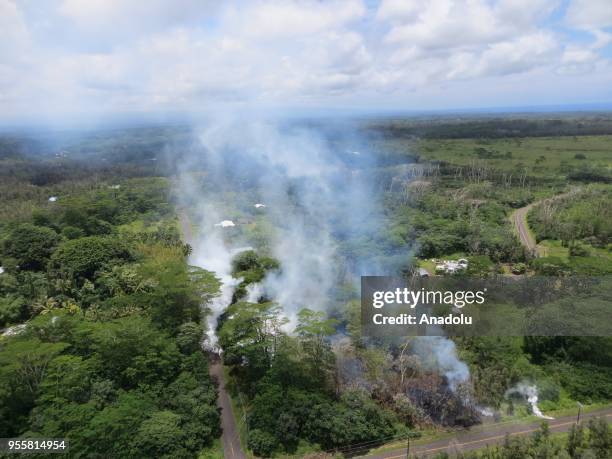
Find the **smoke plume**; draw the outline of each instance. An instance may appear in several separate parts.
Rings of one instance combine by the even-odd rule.
[[[197,131],[193,148],[180,158],[179,194],[184,205],[196,210],[199,236],[193,243],[192,263],[216,273],[223,283],[221,295],[211,305],[213,313],[209,320],[210,345],[215,343],[214,330],[217,317],[230,302],[238,280],[231,277],[231,259],[242,247],[251,246],[278,259],[282,269],[268,274],[262,282],[248,286],[246,300],[254,302],[263,296],[280,304],[289,320],[288,328],[294,327],[297,313],[303,307],[324,311],[333,301],[333,289],[341,284],[357,286],[359,275],[398,275],[398,261],[409,262],[409,249],[395,247],[380,241],[385,228],[381,189],[389,189],[377,182],[377,155],[368,149],[367,142],[355,135],[355,129],[338,125],[314,126],[301,123],[225,119],[208,123]],[[469,379],[468,366],[458,359],[454,342],[441,337],[425,337],[415,340],[414,351],[446,378],[452,390]],[[399,174],[405,163],[396,167]],[[205,171],[198,176],[193,171]]]

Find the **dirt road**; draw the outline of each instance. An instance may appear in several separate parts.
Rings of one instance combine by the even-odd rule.
[[[531,208],[540,202],[539,201],[518,209],[511,215],[513,224],[519,236],[521,243],[533,254],[537,256],[536,244],[537,244],[527,225],[527,215]]]
[[[218,394],[217,405],[221,410],[221,417],[222,437],[223,451],[225,459],[246,459],[246,456],[242,450],[237,426],[231,404],[230,398],[225,385],[225,377],[222,364],[218,359],[211,359],[209,369],[209,373],[218,383]],[[186,211],[180,210],[178,214],[184,241],[189,244],[192,244],[193,236],[189,217]]]
[[[502,443],[507,435],[516,436],[528,435],[538,430],[542,421],[525,424],[497,425],[491,426],[491,429],[475,432],[466,431],[449,439],[437,440],[425,444],[413,445],[410,449],[410,454],[426,457],[445,452],[451,453],[464,452]],[[548,421],[551,432],[557,433],[569,431],[576,421],[576,416],[572,415]],[[397,459],[406,458],[406,447],[384,453],[364,456],[369,459]],[[608,408],[581,415],[581,421],[594,417],[603,416],[608,422],[612,422],[612,408]]]
[[[567,196],[578,191],[578,187],[568,192],[545,199],[534,202],[524,207],[518,209],[513,212],[510,217],[513,225],[518,233],[520,241],[530,252],[534,256],[539,256],[537,243],[530,230],[527,223],[527,215],[531,208],[548,201],[553,201]]]

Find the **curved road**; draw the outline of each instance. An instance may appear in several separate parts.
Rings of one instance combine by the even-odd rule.
[[[428,443],[411,446],[410,455],[416,454],[420,457],[426,457],[445,452],[453,454],[482,448],[503,443],[507,435],[512,436],[522,436],[531,434],[539,429],[542,422],[547,422],[551,431],[555,433],[566,432],[576,423],[576,415],[558,418],[554,420],[533,422],[522,424],[500,425],[492,425],[490,429],[476,432],[465,431],[449,439],[437,440]],[[406,447],[388,452],[364,456],[370,459],[397,459],[406,458]],[[581,421],[594,417],[603,416],[608,422],[612,422],[612,408],[606,408],[581,415]]]
[[[537,256],[536,244],[537,244],[527,225],[527,215],[530,209],[537,204],[544,201],[538,201],[518,209],[513,213],[511,215],[512,222],[519,236],[521,243],[535,256]]]
[[[524,207],[518,209],[513,212],[510,217],[513,225],[518,233],[520,241],[530,252],[534,256],[539,256],[537,249],[537,243],[530,230],[527,223],[527,215],[531,208],[548,201],[553,201],[567,196],[577,191],[577,189],[573,189],[573,190],[548,198],[536,201]]]
[[[247,459],[242,449],[239,436],[239,431],[236,425],[235,418],[232,409],[231,401],[225,385],[225,377],[222,364],[219,358],[212,355],[209,359],[209,373],[214,380],[218,383],[218,394],[217,405],[221,411],[221,420],[223,453],[225,459]],[[189,217],[185,210],[180,210],[178,214],[184,241],[191,245],[193,241],[193,236]]]

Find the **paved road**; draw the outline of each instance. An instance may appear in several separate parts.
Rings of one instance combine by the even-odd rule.
[[[221,416],[222,436],[223,450],[225,459],[246,459],[246,456],[242,450],[238,430],[232,408],[230,398],[225,386],[225,379],[222,364],[218,361],[212,361],[209,368],[210,375],[217,380],[219,385],[218,389],[219,393],[217,404],[221,409]]]
[[[225,384],[225,377],[222,365],[218,358],[210,358],[209,374],[218,382],[218,396],[217,405],[221,410],[222,443],[223,445],[224,459],[247,459],[241,448],[240,440],[230,399]],[[189,217],[186,211],[182,210],[179,213],[179,219],[184,240],[190,245],[193,240],[193,236]]]
[[[425,444],[413,445],[409,453],[425,457],[446,452],[452,453],[463,452],[503,443],[507,433],[511,436],[519,436],[528,435],[538,430],[542,421],[524,424],[494,425],[489,429],[481,431],[468,431],[459,434],[449,439],[438,440]],[[555,433],[569,431],[576,421],[576,416],[572,415],[548,421],[550,430]],[[406,447],[380,454],[364,456],[370,459],[395,459],[406,458]],[[608,422],[612,422],[612,408],[600,410],[585,414],[581,417],[581,421],[594,417],[603,416]]]

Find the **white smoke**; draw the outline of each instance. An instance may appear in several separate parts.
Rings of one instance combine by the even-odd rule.
[[[455,343],[446,337],[436,336],[425,336],[423,337],[417,337],[412,344],[412,350],[419,355],[425,368],[432,370],[444,375],[446,377],[450,390],[455,391],[460,385],[469,382],[470,373],[467,364],[459,360]]]
[[[358,275],[396,275],[378,263],[399,254],[378,253],[362,246],[361,241],[375,240],[382,232],[382,207],[364,169],[358,169],[371,158],[362,148],[359,155],[353,154],[354,149],[335,148],[315,129],[262,121],[224,119],[218,122],[209,123],[198,132],[198,143],[182,165],[185,176],[181,181],[180,195],[188,205],[199,207],[201,233],[193,248],[192,263],[216,273],[223,283],[221,295],[211,305],[213,313],[209,318],[210,343],[215,344],[214,331],[218,316],[230,304],[237,282],[231,275],[231,260],[236,248],[249,242],[241,231],[252,219],[263,218],[275,229],[269,236],[267,251],[280,261],[280,270],[268,273],[264,280],[248,287],[246,300],[253,303],[263,296],[281,305],[289,321],[287,329],[295,325],[297,312],[305,307],[322,311],[329,306],[332,288],[349,278],[356,282]],[[445,375],[452,391],[470,379],[467,365],[458,359],[455,345],[451,340],[441,337],[424,337],[415,340],[414,352],[426,358],[432,368]],[[350,250],[352,267],[347,269],[347,260],[341,259],[339,245],[353,238],[356,249]],[[201,170],[203,165],[206,172],[200,180],[206,184],[206,193],[191,175],[194,170]],[[214,227],[216,222],[235,221],[236,227]],[[242,204],[236,202],[245,191],[248,195]]]
[[[198,133],[199,144],[182,168],[186,176],[203,164],[207,172],[203,179],[211,192],[202,193],[192,177],[180,179],[181,188],[179,194],[186,202],[199,207],[201,235],[193,245],[193,263],[216,273],[225,285],[221,297],[213,306],[213,322],[231,298],[236,282],[231,279],[231,256],[233,245],[248,242],[239,235],[235,241],[227,235],[240,234],[241,216],[247,219],[264,218],[275,229],[269,237],[269,253],[280,262],[281,270],[269,273],[260,285],[249,287],[247,301],[255,301],[263,295],[280,304],[291,321],[302,307],[323,310],[329,304],[330,290],[338,281],[337,242],[333,235],[340,224],[348,226],[354,222],[352,231],[360,231],[366,226],[360,224],[371,209],[372,193],[366,193],[364,181],[351,179],[350,167],[342,162],[323,137],[314,129],[263,122],[222,120],[205,126]],[[240,205],[222,197],[223,192],[234,197],[241,186],[256,192],[258,201],[253,201],[234,212]],[[225,227],[227,234],[220,234],[210,227]],[[231,221],[236,227],[222,223]]]
[[[195,145],[192,153],[181,159],[178,195],[186,207],[195,208],[200,233],[192,243],[193,250],[190,262],[215,273],[222,283],[221,293],[211,304],[212,313],[209,318],[210,345],[215,343],[214,331],[218,317],[230,303],[238,281],[231,276],[231,261],[238,247],[249,241],[241,231],[244,219],[264,218],[275,229],[269,236],[267,251],[280,262],[281,269],[268,275],[261,283],[249,286],[246,301],[255,302],[263,295],[281,305],[293,326],[300,308],[324,309],[329,301],[329,291],[336,279],[336,247],[332,233],[335,219],[342,213],[346,198],[354,195],[357,182],[347,185],[342,164],[320,136],[311,129],[282,127],[271,122],[233,121],[223,120],[205,125],[198,134],[199,145]],[[246,190],[257,193],[258,202],[252,200],[242,208],[234,198]],[[204,177],[195,178],[192,171],[204,169]],[[359,214],[359,208],[349,212]],[[202,181],[206,188],[203,192]]]
[[[544,415],[538,405],[539,397],[538,390],[536,386],[532,384],[522,382],[507,390],[504,397],[508,397],[514,394],[518,394],[525,398],[529,405],[531,406],[532,412],[537,417],[550,420],[555,418],[548,416]]]
[[[243,250],[248,250],[243,248],[231,249],[224,242],[219,227],[209,231],[204,231],[194,242],[192,254],[190,257],[190,264],[196,266],[203,268],[214,273],[221,283],[220,292],[209,304],[211,312],[207,317],[208,332],[207,333],[208,340],[204,345],[211,350],[217,350],[217,339],[215,331],[218,317],[231,302],[234,291],[236,287],[241,281],[232,277],[231,270],[231,263],[233,256]]]

